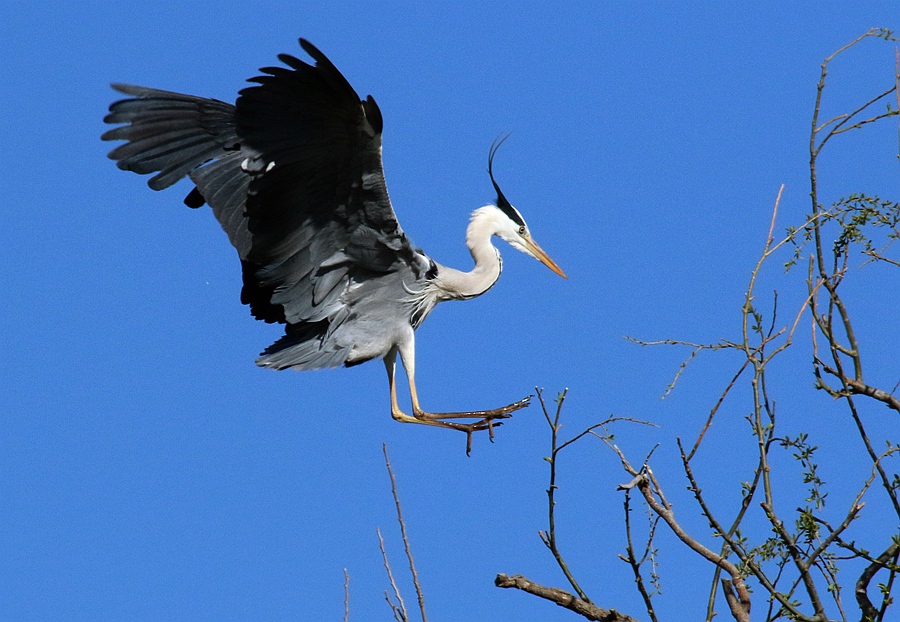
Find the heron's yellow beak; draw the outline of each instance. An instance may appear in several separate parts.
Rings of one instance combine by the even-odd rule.
[[[541,247],[529,237],[523,237],[523,241],[526,247],[533,255],[535,257],[555,273],[566,279],[568,278],[559,266],[546,254]]]

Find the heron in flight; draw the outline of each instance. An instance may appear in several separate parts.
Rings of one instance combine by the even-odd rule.
[[[528,405],[529,398],[493,410],[435,413],[422,409],[415,385],[415,331],[439,301],[473,299],[492,287],[501,273],[501,257],[490,241],[494,235],[538,260],[562,277],[566,276],[533,239],[524,219],[505,197],[493,176],[493,160],[500,142],[491,147],[487,168],[497,196],[496,202],[474,210],[465,235],[475,266],[468,273],[438,264],[411,243],[400,226],[389,199],[381,161],[383,117],[372,95],[363,100],[326,56],[305,39],[298,40],[302,48],[314,61],[313,65],[283,53],[278,58],[288,67],[266,67],[240,92],[236,104],[133,85],[113,84],[114,89],[130,97],[113,103],[104,121],[118,126],[103,134],[102,140],[126,140],[109,153],[119,168],[142,174],[156,173],[147,183],[152,190],[166,189],[187,175],[195,185],[183,202],[194,209],[208,204],[240,256],[243,278],[241,298],[256,319],[285,325],[285,334],[262,353],[255,363],[266,368],[306,370],[356,365],[375,358],[384,359],[390,387],[391,416],[398,421],[460,430],[466,433],[468,453],[473,431],[493,430],[494,421]],[[408,379],[413,414],[404,413],[398,402],[395,374],[398,353]]]

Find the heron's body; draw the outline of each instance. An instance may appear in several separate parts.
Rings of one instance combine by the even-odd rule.
[[[241,298],[257,319],[285,324],[285,335],[261,354],[256,363],[267,368],[304,370],[358,364],[378,357],[385,360],[391,384],[392,415],[399,420],[472,431],[489,428],[492,419],[505,417],[528,400],[493,411],[427,413],[419,407],[414,381],[414,331],[439,301],[476,297],[491,288],[501,273],[501,259],[490,238],[497,235],[563,274],[532,240],[520,215],[507,201],[490,175],[498,194],[497,203],[474,211],[465,237],[475,265],[465,273],[436,263],[411,244],[397,221],[387,193],[381,158],[382,115],[371,95],[363,101],[328,59],[303,39],[300,44],[316,61],[314,67],[286,54],[278,57],[291,68],[270,67],[240,94],[236,104],[136,86],[113,85],[132,98],[114,102],[105,121],[124,124],[105,133],[103,139],[128,141],[109,153],[121,168],[139,173],[157,173],[147,184],[160,191],[188,175],[197,187],[184,200],[191,208],[208,204],[239,254],[244,282]],[[410,382],[413,417],[404,414],[397,403],[393,368],[399,352]],[[477,418],[479,422],[462,425],[448,418]]]

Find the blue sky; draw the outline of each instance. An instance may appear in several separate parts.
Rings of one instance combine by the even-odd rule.
[[[565,583],[536,534],[545,527],[548,429],[535,406],[499,429],[494,445],[479,437],[468,459],[461,434],[392,422],[382,364],[304,374],[258,369],[252,359],[279,335],[279,328],[255,322],[239,302],[240,274],[235,254],[210,213],[182,206],[188,183],[158,194],[108,160],[102,118],[114,95],[107,83],[128,82],[232,101],[245,81],[282,52],[300,55],[297,37],[307,38],[329,56],[361,95],[374,95],[385,117],[384,158],[389,190],[400,221],[413,240],[441,263],[469,269],[463,235],[469,212],[494,198],[485,163],[493,138],[511,132],[494,165],[499,184],[528,221],[535,238],[568,274],[568,282],[505,245],[503,278],[485,297],[440,306],[418,332],[417,378],[423,405],[436,411],[494,407],[544,388],[550,396],[568,386],[565,431],[573,433],[611,413],[655,421],[660,429],[618,428],[617,440],[636,462],[658,441],[657,462],[689,525],[703,531],[675,466],[674,436],[692,438],[737,362],[726,355],[699,358],[666,401],[660,397],[686,352],[635,347],[622,336],[710,341],[738,336],[742,294],[767,232],[773,202],[782,182],[781,225],[801,222],[808,208],[807,139],[820,60],[872,26],[899,28],[895,3],[649,3],[575,2],[549,8],[537,3],[273,2],[17,3],[5,9],[0,29],[4,212],[7,222],[0,251],[3,278],[0,443],[0,617],[4,620],[339,620],[343,614],[343,568],[351,574],[351,620],[390,619],[375,528],[381,526],[398,575],[404,565],[380,446],[389,445],[431,620],[574,620],[555,606],[492,585],[496,572],[521,573],[551,586]],[[598,603],[638,616],[642,612],[622,552],[620,470],[612,452],[588,441],[565,455],[559,502],[560,543],[585,588]],[[823,164],[823,190],[829,199],[861,190],[897,198],[897,129],[886,125],[850,136]],[[859,308],[872,376],[888,388],[897,382],[896,270],[861,272],[855,288],[864,299]],[[812,391],[808,349],[801,345],[784,360],[783,403],[797,430],[815,428],[824,451],[840,460],[843,436],[829,401]],[[871,41],[835,65],[826,109],[837,114],[891,85],[894,47]],[[700,616],[709,574],[664,535],[659,610]],[[738,497],[742,462],[721,460],[744,447],[747,403],[735,400],[705,459],[707,488],[726,504]],[[802,297],[802,274],[782,275],[776,264],[766,273],[765,292],[778,288],[788,305]],[[840,514],[860,473],[828,471]]]

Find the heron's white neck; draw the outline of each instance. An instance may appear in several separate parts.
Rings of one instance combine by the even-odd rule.
[[[435,283],[445,294],[448,299],[461,299],[479,296],[491,288],[501,275],[502,263],[498,249],[491,242],[491,237],[497,233],[503,225],[498,215],[503,216],[495,206],[489,205],[474,211],[466,231],[466,244],[475,263],[473,270],[464,272],[443,266],[440,267]]]

